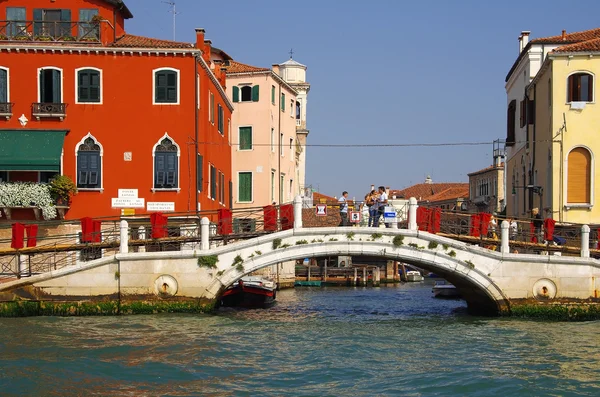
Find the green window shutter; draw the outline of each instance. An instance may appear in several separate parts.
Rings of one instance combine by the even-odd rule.
[[[252,148],[252,127],[240,127],[239,130],[239,150],[251,150]]]
[[[283,92],[281,95],[281,111],[285,111],[285,95]]]
[[[222,106],[219,103],[218,108],[218,131],[222,134],[223,134],[224,128],[224,114]]]
[[[8,87],[7,83],[7,71],[2,69],[0,69],[0,103],[6,103],[7,101],[8,96],[7,87]]]
[[[235,86],[233,86],[233,102],[239,102],[239,87]]]
[[[233,185],[231,179],[229,182],[229,208],[231,209],[233,206]]]
[[[42,21],[42,16],[43,10],[41,9],[35,9],[33,10],[34,28],[34,36],[37,36],[41,34],[43,25],[41,21]]]
[[[54,69],[52,71],[52,83],[53,85],[52,90],[53,88],[52,97],[52,103],[60,103],[62,102],[61,93],[61,71]]]
[[[272,86],[271,89],[271,100],[272,104],[275,104],[275,86]]]
[[[259,87],[258,85],[254,85],[253,87],[252,85],[252,101],[254,102],[258,102],[259,100]]]
[[[172,71],[163,71],[165,70],[155,72],[155,103],[177,103],[177,73]]]
[[[210,122],[214,124],[215,117],[214,116],[215,109],[214,102],[214,96],[211,92],[210,99]]]
[[[241,172],[237,175],[239,175],[239,182],[238,186],[239,190],[239,200],[237,201],[244,202],[250,202],[252,199],[252,172]]]
[[[197,156],[196,171],[197,175],[197,190],[200,192],[204,191],[203,190],[203,157],[202,155],[198,153]]]
[[[78,102],[95,103],[100,103],[100,73],[97,71],[87,69],[89,70],[83,70],[78,72]]]
[[[216,186],[217,182],[216,177],[217,179],[216,172],[216,168],[213,166],[212,165],[210,170],[211,172],[210,179],[211,177],[211,198],[215,199],[216,197]]]

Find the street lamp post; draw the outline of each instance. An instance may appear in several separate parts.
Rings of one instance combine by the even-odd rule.
[[[539,208],[543,208],[543,187],[536,185],[516,186],[512,185],[512,195],[516,194],[516,189],[525,189],[530,190],[534,193],[539,195],[540,199],[539,206]]]

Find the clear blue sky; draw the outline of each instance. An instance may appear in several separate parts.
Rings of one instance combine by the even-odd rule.
[[[468,182],[467,173],[486,167],[492,163],[492,141],[506,136],[506,102],[504,79],[518,54],[518,36],[522,30],[531,30],[533,38],[560,34],[563,28],[570,32],[600,27],[600,1],[582,0],[575,2],[548,0],[510,0],[504,1],[470,0],[428,0],[417,1],[383,0],[372,2],[361,0],[307,0],[303,1],[239,0],[220,1],[177,0],[177,41],[194,42],[195,27],[206,28],[206,37],[238,61],[264,67],[285,61],[291,47],[296,60],[308,66],[307,80],[312,84],[308,104],[309,144],[377,144],[491,142],[486,146],[407,147],[355,148],[307,147],[307,182],[322,193],[339,196],[342,190],[348,190],[351,198],[364,196],[370,184],[390,186],[397,189],[422,182],[428,174],[437,182]],[[172,40],[172,19],[168,5],[158,0],[124,0],[135,17],[125,25],[129,33]]]

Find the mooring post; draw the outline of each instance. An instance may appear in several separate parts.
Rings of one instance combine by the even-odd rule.
[[[416,197],[411,197],[409,200],[408,223],[408,230],[418,230],[417,225],[417,210],[418,206]]]
[[[367,286],[367,266],[363,267],[363,275],[362,284],[363,286]]]
[[[353,282],[353,286],[356,286],[357,284],[357,269],[358,268],[354,267],[354,273]]]
[[[302,206],[303,202],[302,197],[298,195],[294,199],[293,203],[294,213],[294,229],[298,229],[302,228]]]
[[[210,222],[208,218],[207,217],[203,217],[200,222],[201,226],[201,245],[200,249],[204,251],[205,250],[209,250],[210,248],[209,240],[210,228]]]
[[[510,252],[509,239],[509,224],[505,219],[501,224],[501,253],[508,253]]]
[[[128,253],[129,251],[128,243],[129,237],[129,233],[128,222],[125,220],[121,220],[120,223],[120,253]]]
[[[583,225],[581,229],[581,257],[584,258],[589,258],[590,256],[589,246],[590,232],[590,227],[587,225]]]
[[[326,283],[327,281],[327,275],[328,263],[328,259],[325,259],[324,262],[324,266],[323,271],[324,269],[323,279],[323,283]]]

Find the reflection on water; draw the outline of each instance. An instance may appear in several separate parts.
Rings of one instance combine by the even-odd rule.
[[[33,318],[0,320],[3,338],[0,342],[0,389],[3,396],[44,395],[51,396],[158,396],[317,395],[321,396],[426,395],[600,395],[600,355],[598,348],[600,323],[552,323],[492,318],[477,318],[466,315],[464,302],[432,299],[430,284],[413,283],[379,288],[313,288],[279,291],[277,304],[272,309],[240,311],[224,308],[215,315],[166,315],[76,318]]]

